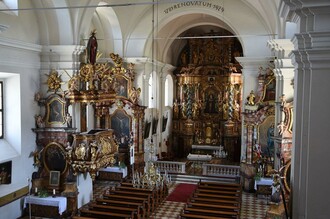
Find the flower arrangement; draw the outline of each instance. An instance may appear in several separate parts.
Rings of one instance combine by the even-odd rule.
[[[40,189],[38,192],[38,197],[43,198],[50,196],[49,195],[48,191],[44,189]]]

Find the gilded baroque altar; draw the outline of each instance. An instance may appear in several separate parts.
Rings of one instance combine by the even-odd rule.
[[[211,37],[189,39],[180,54],[178,62],[179,66],[175,73],[177,81],[175,89],[176,95],[173,106],[173,138],[175,153],[178,157],[186,157],[191,151],[192,144],[201,145],[223,145],[228,154],[228,160],[235,162],[239,162],[240,156],[240,150],[241,98],[241,66],[236,62],[235,57],[242,55],[242,49],[240,43],[234,38],[212,38]],[[226,30],[221,34],[230,35]]]

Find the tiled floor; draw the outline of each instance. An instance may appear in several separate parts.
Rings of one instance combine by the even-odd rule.
[[[252,193],[247,193],[243,192],[242,197],[241,213],[240,218],[243,219],[264,219],[267,211],[269,207],[267,204],[267,200],[261,196],[257,197]],[[185,204],[186,203],[164,201],[153,213],[149,219],[177,219]],[[95,181],[94,186],[94,198],[98,197],[103,194],[106,189],[110,189],[115,186],[119,184],[118,182],[102,181]],[[169,187],[169,194],[175,189],[176,183]]]

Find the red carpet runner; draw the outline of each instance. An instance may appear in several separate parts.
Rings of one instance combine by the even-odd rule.
[[[197,187],[197,185],[191,184],[187,184],[181,183],[176,186],[176,187],[172,192],[167,198],[166,201],[181,202],[187,202],[188,199],[190,195],[194,192]]]

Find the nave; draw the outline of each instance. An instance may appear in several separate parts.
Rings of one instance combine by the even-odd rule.
[[[270,206],[267,203],[267,199],[261,196],[257,197],[254,193],[250,193],[242,192],[242,199],[240,213],[240,219],[262,219],[266,218],[266,212]],[[153,213],[150,217],[150,219],[177,219],[182,211],[186,203],[180,202],[168,201],[164,200],[161,204]],[[93,200],[101,196],[107,190],[111,189],[120,184],[114,181],[110,181],[96,180],[93,185]],[[172,183],[169,189],[169,196],[171,194],[179,183]],[[87,208],[87,205],[82,207],[83,208]]]

